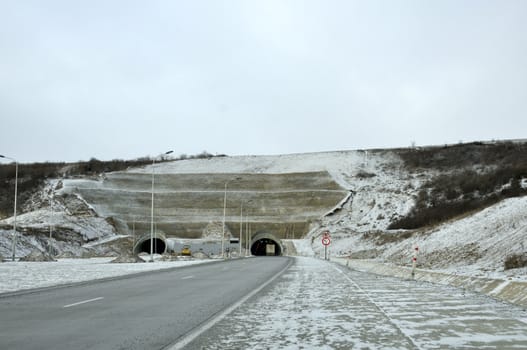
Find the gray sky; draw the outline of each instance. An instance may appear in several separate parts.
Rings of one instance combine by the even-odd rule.
[[[378,1],[327,0],[307,1],[226,1],[34,0],[0,0],[0,153],[16,158],[21,162],[127,159],[156,154],[173,149],[176,155],[207,152],[233,155],[289,153],[408,146],[413,142],[422,145],[527,137],[527,1],[496,0]]]

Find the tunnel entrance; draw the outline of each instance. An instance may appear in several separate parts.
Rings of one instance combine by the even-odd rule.
[[[161,254],[165,253],[166,249],[166,245],[164,241],[162,239],[158,238],[154,238],[153,247],[153,253],[156,254]],[[152,241],[150,239],[143,241],[138,247],[138,249],[137,254],[145,252],[146,253],[150,253],[151,246],[150,242]]]
[[[255,256],[278,256],[282,255],[282,247],[278,239],[275,238],[274,235],[267,233],[260,233],[255,236],[252,242],[251,247],[251,254]]]
[[[134,248],[134,254],[146,253],[150,254],[151,244],[151,238],[150,234],[146,234],[138,240]],[[153,240],[153,254],[164,254],[167,250],[167,244],[165,236],[159,233],[157,233]]]

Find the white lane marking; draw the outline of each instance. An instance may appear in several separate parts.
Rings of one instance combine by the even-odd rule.
[[[178,350],[182,349],[196,338],[201,334],[209,329],[228,315],[253,296],[260,292],[263,289],[281,275],[293,264],[292,258],[287,265],[280,271],[273,276],[267,281],[263,284],[245,296],[240,299],[240,300],[213,317],[200,326],[199,326],[185,335],[179,340],[174,344],[165,348],[168,350]]]
[[[96,301],[104,299],[104,297],[100,297],[96,298],[82,301],[76,303],[70,304],[63,306],[63,308],[68,308],[70,307],[79,305]]]
[[[181,280],[191,279],[195,277],[192,275],[188,276],[186,276],[181,278]]]

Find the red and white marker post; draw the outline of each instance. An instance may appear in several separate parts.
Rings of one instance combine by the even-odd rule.
[[[418,253],[419,249],[419,248],[416,244],[413,251],[412,264],[412,278],[416,277],[415,276],[415,273],[417,258]]]
[[[328,260],[328,250],[327,252],[328,247],[331,243],[331,237],[328,230],[327,232],[327,230],[323,232],[322,243],[324,245],[325,259],[326,260]]]

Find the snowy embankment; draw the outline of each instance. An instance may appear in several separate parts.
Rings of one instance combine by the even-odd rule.
[[[370,258],[378,262],[391,263],[401,266],[411,266],[416,247],[418,247],[417,266],[421,268],[438,270],[447,273],[477,277],[520,280],[527,281],[527,267],[504,270],[504,262],[507,257],[517,254],[524,254],[527,247],[527,197],[518,197],[504,200],[486,209],[461,219],[448,222],[431,229],[407,233],[409,238],[390,241],[390,235],[395,236],[401,232],[384,232],[384,242],[378,240],[382,233],[372,234],[348,233],[342,225],[327,221],[324,227],[332,233],[331,256],[348,256],[361,259]],[[310,256],[309,247],[315,256],[323,256],[324,250],[320,240],[321,229],[311,233],[309,240],[297,243],[299,255]]]
[[[443,272],[435,270],[430,270],[418,268],[414,269],[410,267],[403,267],[391,264],[381,263],[371,260],[360,260],[345,258],[335,258],[332,260],[354,270],[381,275],[390,276],[408,280],[424,281],[438,284],[454,286],[462,289],[474,291],[514,304],[523,306],[527,306],[527,280],[511,277],[506,279],[498,277],[493,278],[487,277],[476,277],[468,274],[462,275],[450,272]]]
[[[8,262],[2,263],[0,270],[0,293],[11,292],[35,288],[47,287],[81,282],[100,279],[120,276],[149,271],[166,269],[210,262],[210,260],[166,261],[156,261],[152,263],[109,263],[115,258],[93,258],[89,259],[60,259],[56,262]]]
[[[324,251],[319,237],[324,230],[329,230],[332,236],[331,256],[349,256],[361,259],[374,259],[378,262],[410,266],[415,247],[419,246],[418,267],[477,277],[527,279],[527,268],[504,270],[504,261],[510,254],[526,254],[527,242],[527,197],[512,198],[503,201],[480,212],[427,229],[416,231],[391,231],[386,229],[390,223],[408,213],[414,204],[415,199],[424,184],[437,174],[430,171],[409,171],[396,153],[387,151],[350,151],[270,156],[243,156],[177,161],[156,164],[155,173],[186,174],[200,173],[207,174],[241,173],[262,174],[327,171],[342,188],[350,191],[350,195],[338,205],[336,209],[311,224],[310,231],[296,248],[298,255],[311,256],[322,256]],[[50,226],[60,227],[82,237],[74,248],[79,250],[92,240],[115,236],[115,228],[99,213],[89,214],[93,209],[80,198],[69,198],[60,202],[46,193],[61,193],[62,182],[53,179],[40,196],[45,205],[17,217],[19,227],[32,228],[41,232],[38,240],[32,235],[21,234],[18,239],[26,244],[17,248],[17,255],[22,256],[29,253],[32,247],[45,251],[47,247],[47,235],[41,233]],[[11,235],[7,228],[12,222],[12,217],[0,222],[5,226],[4,232],[0,228],[0,254],[9,257],[11,250]],[[152,170],[150,166],[130,169],[128,173],[150,174]],[[52,246],[58,253],[66,250],[63,241],[52,239]],[[53,212],[45,209],[49,200],[53,201]],[[78,216],[79,208],[86,212]]]

